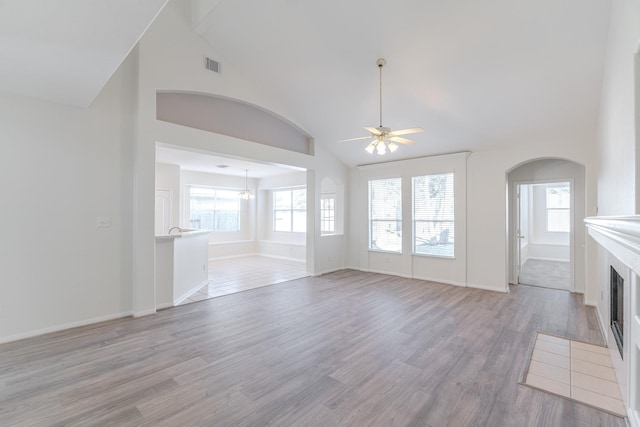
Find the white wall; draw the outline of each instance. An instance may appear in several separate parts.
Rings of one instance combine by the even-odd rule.
[[[160,164],[156,164],[155,188],[158,189],[169,190],[171,193],[171,223],[167,229],[163,231],[164,235],[171,227],[180,226],[180,197],[181,193],[180,178],[180,166],[168,164]]]
[[[189,1],[179,0],[169,3],[89,108],[79,109],[0,92],[0,188],[9,209],[0,209],[0,221],[6,225],[0,245],[0,268],[3,284],[0,288],[0,342],[68,327],[131,314],[142,315],[156,312],[155,283],[154,203],[155,195],[155,144],[160,141],[279,164],[288,164],[308,169],[307,184],[312,186],[310,208],[315,209],[320,196],[314,189],[327,174],[346,182],[347,169],[318,144],[315,157],[256,144],[156,121],[155,100],[157,90],[181,90],[216,94],[242,100],[269,110],[294,122],[296,116],[284,110],[257,86],[249,82],[189,28]],[[313,269],[316,256],[340,253],[343,241],[316,250],[313,246],[320,231],[311,215],[306,252],[308,268]],[[225,75],[218,76],[206,71],[202,65],[204,55],[224,61]],[[108,217],[112,225],[107,228],[96,228],[96,217]],[[339,268],[342,260],[334,260],[329,266]]]
[[[575,292],[585,293],[588,276],[586,270],[588,255],[586,245],[586,229],[583,222],[588,208],[588,204],[585,197],[587,193],[585,167],[574,162],[561,159],[540,159],[520,165],[509,172],[507,176],[508,184],[507,194],[511,195],[509,209],[510,214],[508,241],[509,272],[508,276],[510,284],[516,282],[516,263],[514,247],[516,243],[516,220],[515,215],[516,209],[515,188],[518,183],[572,182],[572,207],[573,211],[572,226],[574,231],[573,242],[574,262],[572,274]],[[543,200],[539,203],[535,203],[536,192],[539,199],[545,199],[545,185],[534,185],[529,195],[530,205],[529,216],[531,224],[536,216],[543,219],[539,223],[529,227],[528,234],[528,244],[526,250],[526,256],[533,258],[571,260],[571,250],[565,246],[559,246],[568,236],[563,233],[541,233],[535,229],[546,229],[544,222],[545,212],[540,212],[536,215],[534,211],[536,205],[543,210],[547,203]]]
[[[629,0],[613,0],[610,15],[610,24],[603,84],[598,137],[598,215],[628,215],[640,212],[640,197],[638,193],[640,178],[639,167],[640,152],[638,148],[640,131],[640,62],[638,54],[638,48],[640,40],[640,2]],[[596,304],[599,316],[610,345],[612,342],[608,328],[610,292],[609,285],[609,266],[619,262],[605,249],[589,239],[589,244],[597,253],[597,261],[590,265],[589,272],[596,279],[591,302]],[[635,403],[636,409],[640,403]]]
[[[636,188],[638,177],[638,154],[636,134],[636,124],[638,120],[634,97],[640,80],[634,61],[638,57],[637,50],[640,39],[640,2],[633,0],[612,0],[610,20],[600,114],[598,146],[598,215],[621,215],[637,213],[639,200]]]
[[[508,263],[504,260],[509,259],[507,232],[508,228],[507,215],[507,173],[518,166],[536,159],[557,158],[570,160],[585,165],[586,216],[593,215],[595,204],[595,175],[593,171],[593,141],[540,141],[539,144],[513,149],[491,150],[475,152],[470,155],[467,162],[467,248],[468,252],[467,265],[467,274],[468,286],[490,289],[505,292],[508,288]],[[595,256],[594,252],[586,255],[586,261]],[[587,275],[586,280],[594,280]]]
[[[352,172],[350,193],[354,195],[349,204],[350,217],[348,237],[349,241],[348,264],[351,268],[436,281],[464,286],[466,282],[466,180],[466,163],[467,153],[429,157],[364,166]],[[419,255],[412,255],[412,214],[411,177],[443,173],[454,172],[455,204],[455,259],[431,257]],[[402,254],[368,251],[368,181],[373,179],[402,177],[402,229],[403,241]]]
[[[154,156],[155,142],[219,153],[225,155],[299,167],[307,170],[307,181],[309,220],[310,226],[306,235],[306,258],[308,271],[314,272],[315,258],[334,252],[334,245],[343,244],[337,242],[329,247],[315,250],[315,238],[320,235],[316,222],[315,208],[321,195],[315,189],[326,174],[335,174],[339,180],[345,182],[346,168],[322,147],[322,141],[318,141],[312,156],[169,123],[156,121],[155,112],[156,91],[180,91],[212,94],[232,98],[258,106],[296,123],[295,114],[284,110],[258,86],[247,81],[230,63],[190,29],[191,12],[186,1],[170,2],[140,41],[139,81],[135,154],[134,254],[136,262],[134,268],[134,311],[137,316],[155,312],[154,267],[153,226],[149,227],[148,218],[153,216]],[[202,59],[206,56],[219,60],[224,64],[224,74],[216,75],[204,69]],[[342,262],[335,260],[332,265],[339,266]]]
[[[132,139],[136,86],[135,67],[137,59],[135,49],[89,108],[75,108],[0,92],[0,188],[4,208],[0,210],[0,221],[3,225],[3,236],[0,240],[0,303],[2,307],[0,322],[0,342],[96,321],[130,314],[132,309],[131,279],[132,263]],[[96,217],[108,217],[111,225],[106,228],[96,228]],[[153,236],[153,211],[148,220]]]

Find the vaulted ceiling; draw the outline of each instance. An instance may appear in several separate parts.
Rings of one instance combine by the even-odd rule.
[[[467,150],[471,151],[534,144],[555,143],[592,144],[595,135],[608,28],[609,0],[348,0],[190,0],[202,18],[194,27],[224,58],[284,107],[290,118],[349,165]],[[79,106],[88,106],[163,6],[167,0],[57,0],[53,2],[34,0],[0,0],[0,89]],[[375,60],[381,56],[388,61],[383,70],[383,124],[394,129],[423,126],[425,132],[411,136],[418,142],[383,158],[363,151],[368,141],[337,142],[344,139],[367,135],[362,126],[378,126],[378,70]]]
[[[0,90],[44,99],[64,104],[81,107],[89,106],[114,72],[120,65],[167,1],[163,0],[132,1],[128,0],[0,0]]]

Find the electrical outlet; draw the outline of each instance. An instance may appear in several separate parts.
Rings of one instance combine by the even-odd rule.
[[[106,228],[111,226],[110,219],[109,217],[97,217],[96,220],[96,226],[99,228]]]

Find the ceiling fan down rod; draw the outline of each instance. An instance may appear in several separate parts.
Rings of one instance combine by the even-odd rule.
[[[386,60],[382,58],[379,58],[376,62],[379,68],[379,81],[380,102],[379,107],[380,105],[380,122],[379,127],[382,128],[382,75],[382,67],[386,64]]]

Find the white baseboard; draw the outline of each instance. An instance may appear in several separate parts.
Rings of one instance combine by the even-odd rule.
[[[430,277],[414,275],[412,278],[414,279],[428,281],[433,282],[450,285],[461,287],[467,287],[466,283],[462,282],[453,281]]]
[[[302,263],[306,263],[306,259],[295,258],[291,257],[287,257],[275,255],[265,254],[259,253],[258,256],[261,256],[276,259],[280,259],[285,260],[298,262]]]
[[[570,262],[570,260],[568,259],[549,258],[543,257],[535,257],[531,256],[526,259],[528,260],[536,260],[547,261],[566,262]],[[523,264],[527,261],[523,261],[522,264]]]
[[[603,323],[603,318],[597,305],[595,304],[594,303],[595,308],[596,316],[604,342],[605,342],[605,346],[608,346],[608,341],[607,336],[608,336],[606,332],[607,330],[606,325],[607,324]]]
[[[151,309],[136,311],[133,312],[132,315],[135,318],[145,317],[147,316],[156,314],[156,308],[153,308]]]
[[[197,285],[196,285],[189,290],[181,296],[175,299],[173,304],[174,306],[178,305],[187,299],[194,294],[206,284],[210,281],[208,280],[204,280],[204,281]]]
[[[634,411],[632,408],[628,408],[627,410],[628,418],[627,416],[627,421],[630,427],[640,427],[640,414],[638,411]]]
[[[472,288],[478,289],[503,293],[509,293],[508,288],[504,289],[501,289],[481,284],[471,283],[472,282],[467,282],[467,287]]]
[[[334,269],[324,270],[320,272],[317,272],[311,275],[312,277],[316,277],[327,274],[335,272],[344,270],[344,268],[336,268],[338,269]]]
[[[410,279],[412,279],[413,278],[409,275],[405,275],[394,272],[385,271],[381,270],[375,270],[371,269],[367,271],[369,272],[379,274],[389,275],[399,277]]]
[[[208,259],[209,261],[213,261],[231,259],[247,257],[254,256],[262,256],[258,253],[248,253],[244,254],[239,254],[235,255],[210,257]]]
[[[117,313],[84,320],[80,321],[67,323],[45,328],[4,337],[0,337],[0,344],[24,339],[42,335],[49,333],[62,331],[68,329],[99,323],[116,319],[132,316],[132,312],[120,312],[122,313]]]
[[[156,310],[162,310],[168,308],[174,307],[175,306],[171,303],[164,303],[162,304],[157,304],[156,306]]]

